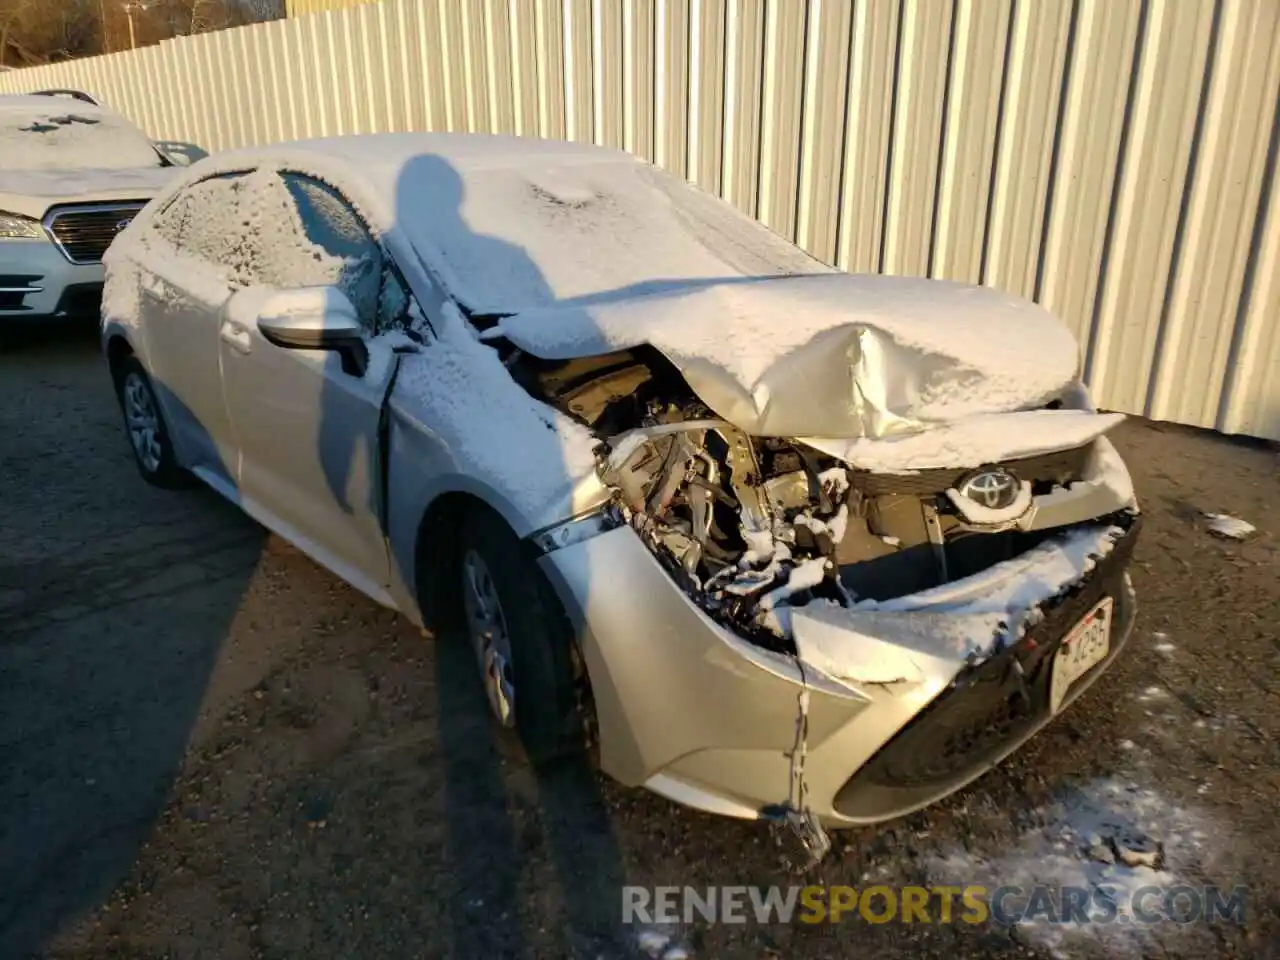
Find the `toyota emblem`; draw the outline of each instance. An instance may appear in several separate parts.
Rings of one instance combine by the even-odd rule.
[[[957,484],[957,492],[962,496],[988,509],[997,510],[1005,509],[1013,505],[1020,490],[1020,483],[1016,476],[1009,471],[1002,468],[990,468],[970,475]]]

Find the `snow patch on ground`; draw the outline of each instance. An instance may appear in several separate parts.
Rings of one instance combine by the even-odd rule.
[[[1244,540],[1257,530],[1252,524],[1228,514],[1206,512],[1204,515],[1210,532],[1218,536],[1231,539]]]
[[[658,928],[648,927],[639,931],[635,938],[636,946],[647,956],[656,960],[687,960],[691,955],[688,949],[680,943],[675,941],[671,934]]]
[[[1179,954],[1196,955],[1188,941],[1202,936],[1210,948],[1212,933],[1207,924],[1135,924],[1129,910],[1132,898],[1141,887],[1204,883],[1205,871],[1213,868],[1217,850],[1221,848],[1221,830],[1206,812],[1178,806],[1156,791],[1121,778],[1106,778],[1062,790],[1051,803],[1034,812],[1031,824],[1007,853],[991,857],[966,849],[935,856],[925,864],[931,878],[936,883],[984,884],[990,888],[1015,885],[1029,890],[1037,884],[1046,884],[1056,902],[1062,887],[1077,887],[1100,891],[1109,888],[1120,914],[1112,923],[1074,922],[1052,923],[1042,915],[1016,924],[1017,937],[1046,949],[1059,958],[1073,957],[1090,943],[1115,959],[1161,954],[1177,941]],[[1107,850],[1117,850],[1134,862],[1155,860],[1159,869],[1148,865],[1126,866],[1120,857],[1108,855]],[[1010,896],[1006,901],[1015,913],[1026,906],[1026,899]],[[1137,851],[1157,843],[1161,857]],[[1089,907],[1086,913],[1097,914],[1099,908]]]

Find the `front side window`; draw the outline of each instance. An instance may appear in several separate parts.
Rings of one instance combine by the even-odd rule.
[[[407,327],[410,297],[407,285],[359,215],[332,186],[302,174],[261,171],[225,174],[190,185],[156,216],[153,226],[159,235],[181,253],[214,267],[233,289],[256,285],[280,289],[314,286],[337,286],[348,296],[367,331],[373,334]]]
[[[384,266],[381,248],[364,222],[342,195],[326,183],[297,173],[286,172],[277,176],[276,187],[264,196],[264,209],[259,221],[262,250],[258,282],[278,288],[330,285],[340,287],[349,298],[366,329],[372,332],[376,329]]]

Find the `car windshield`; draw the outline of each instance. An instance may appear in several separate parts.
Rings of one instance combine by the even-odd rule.
[[[161,158],[145,135],[122,117],[84,104],[50,97],[48,106],[16,107],[0,104],[0,170],[23,170],[118,169],[162,166]]]
[[[516,168],[496,167],[464,170],[461,183],[452,170],[429,168],[437,188],[406,192],[398,198],[405,222],[421,226],[421,244],[435,247],[453,293],[474,311],[499,313],[544,306],[574,298],[644,288],[671,281],[816,272],[828,269],[760,224],[742,216],[717,199],[661,171],[631,161],[541,165],[535,160]]]

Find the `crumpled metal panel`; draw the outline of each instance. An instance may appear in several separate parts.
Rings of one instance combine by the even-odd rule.
[[[692,390],[721,417],[751,435],[845,439],[876,438],[919,432],[932,424],[985,414],[1023,410],[1047,403],[1075,381],[1076,345],[1061,323],[1035,305],[979,287],[897,278],[826,273],[758,281],[750,278],[674,283],[656,293],[529,310],[507,317],[481,335],[487,339],[503,337],[532,355],[552,360],[599,355],[647,343],[663,353],[680,372]]]
[[[752,436],[814,436],[848,438],[880,438],[925,430],[926,423],[906,413],[923,397],[951,380],[972,378],[974,371],[952,358],[905,347],[880,330],[860,324],[847,324],[825,331],[800,348],[778,359],[756,383],[748,388],[710,358],[672,356],[693,391],[717,413]]]

